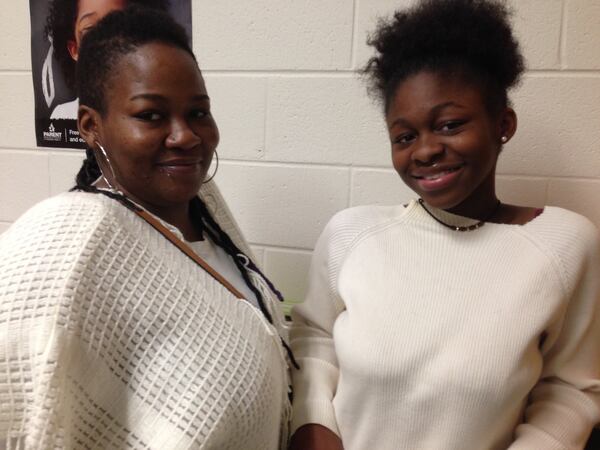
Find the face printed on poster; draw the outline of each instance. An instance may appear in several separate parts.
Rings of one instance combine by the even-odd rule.
[[[192,32],[191,13],[191,0],[30,0],[32,73],[35,103],[35,125],[37,146],[44,147],[84,149],[85,143],[79,134],[77,126],[77,113],[79,104],[76,92],[76,81],[75,72],[79,47],[84,36],[99,20],[112,11],[124,8],[132,4],[167,11],[185,28],[191,41]]]

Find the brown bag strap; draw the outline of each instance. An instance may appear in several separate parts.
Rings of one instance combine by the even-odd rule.
[[[228,281],[218,272],[213,268],[187,245],[154,217],[146,211],[138,208],[134,210],[138,216],[142,218],[180,250],[214,278],[233,294],[236,297],[241,300],[245,300],[245,297]]]

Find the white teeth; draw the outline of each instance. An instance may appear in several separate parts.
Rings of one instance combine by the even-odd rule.
[[[433,175],[427,176],[422,177],[427,180],[436,180],[447,174],[454,172],[457,169],[450,169],[452,170],[447,170]]]

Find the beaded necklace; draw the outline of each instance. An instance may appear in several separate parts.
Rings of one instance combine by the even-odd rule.
[[[444,222],[435,216],[425,205],[425,203],[422,198],[419,198],[418,201],[422,208],[436,221],[442,225],[452,230],[462,232],[473,231],[483,226],[486,222],[488,220],[495,215],[499,208],[501,204],[500,200],[496,200],[496,204],[491,212],[485,217],[480,221],[472,225],[466,226],[457,226],[448,224]]]

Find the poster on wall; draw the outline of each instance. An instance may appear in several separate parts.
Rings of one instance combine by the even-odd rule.
[[[185,28],[191,41],[192,31],[191,0],[30,0],[32,74],[35,106],[35,127],[37,146],[46,147],[80,149],[85,148],[84,140],[80,138],[76,120],[77,116],[78,100],[75,91],[75,68],[79,45],[86,32],[97,22],[109,12],[135,4],[150,8],[155,8],[167,11]]]

